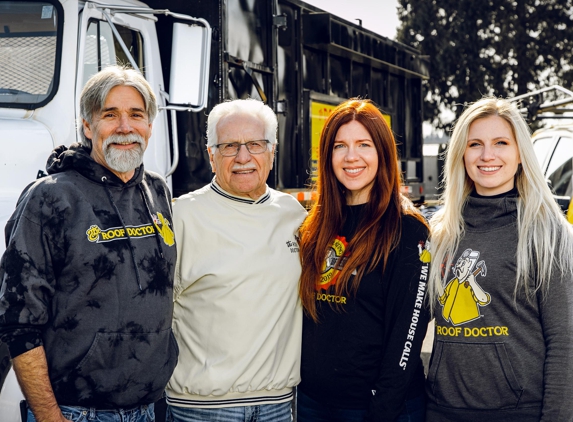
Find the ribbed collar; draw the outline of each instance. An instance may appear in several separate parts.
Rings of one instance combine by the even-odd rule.
[[[216,175],[212,181],[210,186],[212,190],[223,197],[240,203],[252,205],[255,204],[261,204],[267,202],[270,198],[270,191],[268,186],[266,186],[266,190],[264,194],[256,200],[253,200],[249,198],[235,196],[227,192],[220,187],[216,180]]]
[[[465,224],[467,230],[480,231],[487,231],[496,229],[516,222],[517,218],[517,208],[519,198],[516,193],[511,191],[506,194],[498,195],[490,197],[478,196],[474,194],[467,197],[467,201],[462,214]]]

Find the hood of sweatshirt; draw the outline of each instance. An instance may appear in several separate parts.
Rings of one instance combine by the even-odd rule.
[[[125,183],[109,169],[94,161],[90,154],[91,150],[78,143],[73,143],[69,148],[63,145],[55,148],[48,158],[46,166],[47,172],[51,175],[73,169],[87,178],[95,182],[100,183],[104,181],[111,186],[126,187],[139,184],[142,180],[144,175],[144,168],[143,164],[136,168],[134,175],[129,181]]]

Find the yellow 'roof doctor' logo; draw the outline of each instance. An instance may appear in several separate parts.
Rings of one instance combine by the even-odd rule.
[[[335,285],[340,271],[343,267],[345,262],[346,249],[348,245],[345,237],[336,236],[333,243],[328,251],[319,281],[315,287],[317,291],[326,290],[331,286]]]
[[[86,232],[87,237],[90,242],[100,243],[129,238],[134,239],[154,236],[156,232],[160,235],[166,245],[173,246],[175,242],[174,235],[169,222],[161,213],[157,213],[157,216],[153,215],[153,224],[147,224],[136,226],[116,227],[103,229],[96,225],[92,225]]]

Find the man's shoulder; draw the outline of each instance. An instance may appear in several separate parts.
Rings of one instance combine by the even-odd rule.
[[[169,202],[171,202],[171,192],[165,180],[162,176],[157,173],[151,171],[145,170],[144,175],[143,183],[147,185],[151,191],[154,196],[163,197]]]
[[[290,194],[271,188],[269,188],[269,192],[271,196],[274,200],[278,200],[289,204],[297,205],[303,208],[299,201]]]
[[[76,178],[71,174],[75,171],[66,171],[59,173],[45,176],[30,183],[23,189],[17,201],[15,210],[9,220],[17,220],[23,213],[34,220],[40,215],[44,205],[48,204],[53,207],[54,204],[71,203],[75,203],[76,196],[85,190],[76,183]]]
[[[291,195],[271,188],[269,188],[269,192],[272,199],[272,202],[280,204],[280,205],[305,214],[306,216],[306,211],[299,201]]]
[[[159,173],[149,170],[145,169],[144,171],[144,175],[148,178],[154,180],[164,181],[165,180]]]
[[[75,181],[77,173],[73,170],[69,170],[39,178],[27,185],[22,192],[20,199],[21,200],[25,197],[33,197],[38,195],[42,195],[46,192],[53,191],[62,191],[62,186],[69,182],[71,189],[78,187]]]
[[[147,182],[152,184],[154,185],[167,187],[167,184],[164,178],[159,174],[155,172],[147,170],[145,170],[144,173],[144,177]]]
[[[209,184],[201,188],[178,197],[173,199],[173,204],[174,208],[179,207],[191,206],[194,204],[199,204],[203,202],[208,200],[212,191]]]

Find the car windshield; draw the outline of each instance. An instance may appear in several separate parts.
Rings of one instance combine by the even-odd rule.
[[[59,41],[58,34],[59,20],[64,19],[59,14],[55,4],[47,1],[39,2],[15,1],[0,1],[0,106],[34,108],[52,96],[57,87],[57,53]]]

